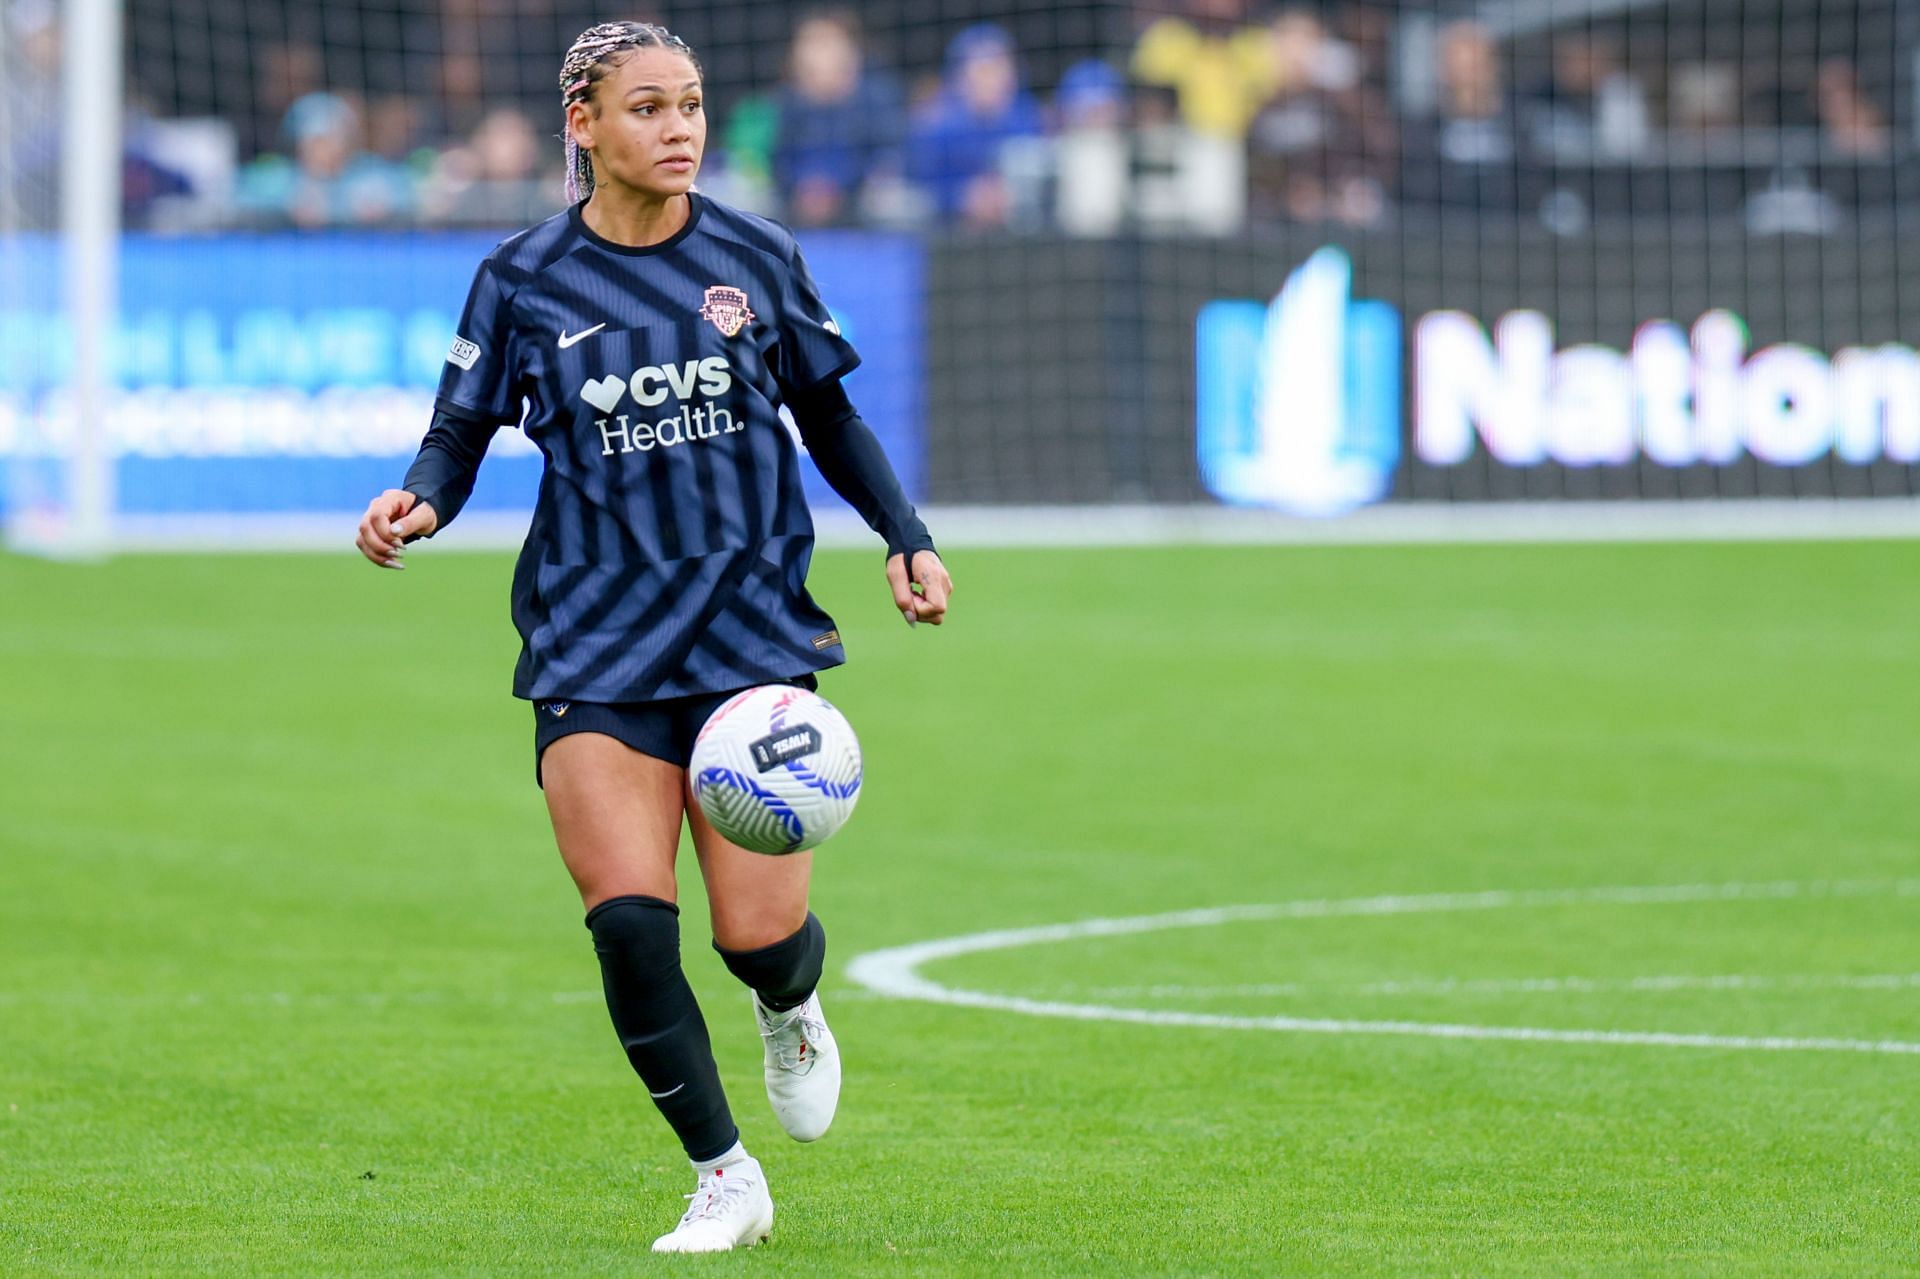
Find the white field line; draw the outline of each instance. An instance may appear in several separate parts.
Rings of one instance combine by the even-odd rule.
[[[923,506],[920,512],[947,547],[1055,548],[1178,545],[1318,545],[1852,540],[1920,537],[1920,498],[1708,499],[1681,501],[1392,502],[1326,520],[1198,503],[1047,506]],[[114,523],[114,549],[121,551],[257,551],[324,550],[349,555],[360,507],[333,513],[118,515]],[[526,537],[529,512],[470,512],[434,539],[430,552],[515,549]],[[824,547],[870,548],[875,537],[851,511],[827,508],[814,514],[818,543]],[[406,460],[395,459],[396,477]]]
[[[1389,980],[1366,983],[1288,983],[1225,985],[1162,984],[1138,986],[1056,987],[1047,992],[1050,996],[1083,995],[1098,998],[1228,998],[1315,995],[1368,996],[1419,995],[1641,993],[1701,991],[1793,991],[1831,989],[1894,991],[1920,989],[1920,973],[1847,975],[1789,974],[1655,975],[1618,979],[1573,976],[1546,978],[1485,979],[1450,978]]]
[[[326,992],[236,991],[204,992],[0,991],[0,1006],[163,1008],[171,1009],[224,1008],[295,1008],[309,1010],[335,1008],[376,1010],[436,1006],[482,1006],[503,1008],[532,1002],[560,1004],[597,1003],[605,997],[599,990],[576,990],[545,993],[498,990],[426,990],[398,992]]]
[[[875,992],[897,998],[1058,1018],[1151,1025],[1337,1034],[1378,1034],[1442,1038],[1778,1051],[1832,1051],[1920,1055],[1920,1042],[1823,1037],[1737,1036],[1601,1029],[1586,1030],[1336,1018],[1254,1017],[1047,1000],[950,988],[919,974],[921,965],[958,956],[1050,943],[1254,921],[1535,908],[1569,905],[1652,905],[1724,901],[1802,900],[1920,895],[1920,879],[1744,883],[1404,895],[1220,907],[1123,918],[1105,918],[939,939],[863,954],[848,964],[847,976]]]

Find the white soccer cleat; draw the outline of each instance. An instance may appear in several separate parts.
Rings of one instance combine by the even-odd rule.
[[[791,1138],[811,1143],[826,1133],[835,1115],[841,1082],[841,1062],[835,1039],[827,1027],[817,993],[787,1013],[768,1010],[754,994],[753,1003],[764,1045],[764,1070],[767,1093],[777,1119]]]
[[[700,1175],[696,1191],[688,1197],[692,1203],[674,1230],[654,1240],[651,1247],[654,1253],[699,1253],[728,1251],[740,1246],[752,1247],[769,1237],[775,1213],[762,1168],[756,1160],[749,1159]]]

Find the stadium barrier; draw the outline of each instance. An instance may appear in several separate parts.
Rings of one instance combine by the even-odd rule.
[[[1361,235],[1301,226],[1238,240],[955,243],[929,255],[928,496],[942,503],[1221,502],[1317,516],[1375,502],[1915,496],[1920,486],[1920,355],[1912,346],[1920,264],[1887,226],[1834,237],[1745,237],[1650,218],[1571,238],[1519,223],[1464,219]]]
[[[866,356],[850,387],[917,499],[939,505],[1220,504],[1302,515],[1332,515],[1377,502],[1915,496],[1920,485],[1920,354],[1899,339],[1914,330],[1920,259],[1899,253],[1892,226],[1815,239],[1726,236],[1660,219],[1613,225],[1576,238],[1480,218],[1335,237],[1305,226],[1232,240],[921,237],[849,230],[808,234],[808,257],[845,330]],[[122,321],[110,344],[119,390],[111,425],[121,514],[144,517],[352,511],[399,477],[422,432],[461,298],[492,234],[129,237],[123,250]],[[56,304],[53,252],[28,253],[25,287],[0,316],[0,449],[9,464],[4,502],[18,512],[60,491],[55,461],[73,424],[62,386],[71,347]],[[483,471],[474,511],[525,512],[536,490],[538,455],[509,431]],[[808,468],[816,499],[838,506]]]
[[[398,483],[428,424],[434,394],[473,271],[500,237],[487,233],[341,235],[128,236],[122,248],[120,324],[108,345],[117,388],[108,422],[119,516],[193,519],[243,513],[358,512],[375,493]],[[922,249],[911,237],[865,232],[825,232],[808,237],[809,262],[842,327],[866,358],[849,381],[909,489],[922,488]],[[64,491],[60,467],[75,430],[68,379],[74,346],[58,301],[57,255],[44,238],[22,257],[22,288],[0,308],[0,452],[9,482],[0,488],[0,514],[58,504]],[[497,435],[469,510],[523,513],[531,509],[539,477],[539,454],[517,431]],[[809,467],[809,497],[831,508],[839,501]]]

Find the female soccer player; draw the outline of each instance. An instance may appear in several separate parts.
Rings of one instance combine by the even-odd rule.
[[[766,1238],[774,1215],[763,1169],[743,1148],[715,1069],[706,1027],[680,966],[675,857],[683,817],[690,827],[710,900],[714,947],[750,991],[763,1040],[767,1091],[780,1124],[801,1142],[824,1134],[837,1106],[841,1062],[814,991],[823,967],[825,932],[807,906],[811,855],[759,856],[723,840],[688,799],[686,770],[697,729],[734,690],[775,681],[814,686],[814,672],[845,661],[838,631],[804,587],[813,541],[794,448],[777,410],[786,405],[820,471],[887,541],[886,575],[907,622],[942,622],[952,582],[878,445],[839,383],[859,360],[822,303],[791,235],[780,225],[706,199],[693,189],[707,133],[700,67],[687,45],[658,26],[622,21],[589,28],[569,50],[560,79],[568,150],[568,210],[503,242],[479,267],[440,384],[433,423],[402,487],[375,498],[358,527],[358,549],[376,565],[403,568],[403,545],[446,526],[461,510],[492,432],[518,422],[545,457],[533,522],[513,576],[512,613],[523,642],[513,692],[534,703],[536,765],[560,851],[587,911],[612,1020],[632,1064],[693,1162],[698,1185],[680,1225],[653,1242],[658,1252],[720,1251]]]

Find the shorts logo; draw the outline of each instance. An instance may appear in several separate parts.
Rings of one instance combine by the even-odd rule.
[[[729,286],[714,285],[706,288],[704,301],[698,314],[712,322],[725,337],[732,338],[756,318],[748,306],[748,299],[744,290]]]
[[[455,335],[446,358],[448,362],[469,371],[473,368],[481,353],[480,347],[475,343],[463,337]]]
[[[570,701],[552,701],[544,704],[543,708],[558,718],[564,718],[571,706]]]

